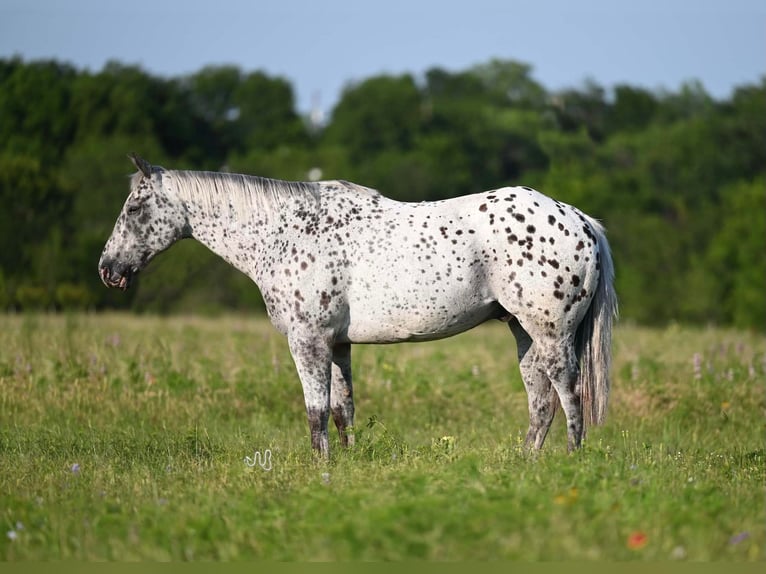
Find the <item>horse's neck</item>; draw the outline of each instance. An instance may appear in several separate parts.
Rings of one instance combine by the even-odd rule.
[[[292,197],[287,199],[279,205],[274,205],[269,209],[259,209],[255,207],[247,212],[231,210],[229,205],[206,206],[192,202],[189,206],[188,216],[192,237],[259,284],[264,264],[273,248],[272,244],[282,221],[289,218],[295,213],[310,208],[311,202],[309,198]]]

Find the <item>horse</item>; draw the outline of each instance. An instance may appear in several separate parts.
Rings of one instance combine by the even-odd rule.
[[[131,178],[131,189],[101,255],[97,270],[105,286],[127,290],[140,272],[159,253],[181,239],[194,238],[250,278],[260,290],[272,325],[285,336],[302,386],[312,448],[325,458],[329,457],[328,424],[331,414],[343,447],[354,445],[354,408],[351,361],[351,344],[430,341],[455,335],[490,320],[506,321],[516,341],[519,367],[528,398],[529,424],[524,443],[534,451],[542,448],[559,403],[566,417],[568,452],[581,447],[585,426],[604,422],[610,388],[611,332],[618,310],[610,248],[602,224],[576,208],[527,187],[508,187],[432,202],[400,202],[386,197],[376,190],[346,181],[291,182],[233,173],[172,170],[153,165],[135,154],[128,154],[137,171]]]

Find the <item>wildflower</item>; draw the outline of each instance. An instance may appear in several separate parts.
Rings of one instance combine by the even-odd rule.
[[[645,547],[648,542],[648,538],[646,534],[642,531],[633,531],[628,537],[626,544],[629,549],[634,550],[639,550]]]
[[[78,463],[74,463],[71,467],[70,469],[73,474],[78,474],[80,471],[80,464]]]
[[[9,540],[14,541],[18,539],[20,531],[24,530],[24,526],[21,521],[17,521],[14,529],[7,531],[6,535]]]
[[[686,558],[687,554],[685,548],[680,545],[674,548],[671,554],[671,558],[675,560],[682,560]]]
[[[554,503],[561,506],[570,505],[576,502],[578,497],[578,489],[572,486],[566,494],[560,494],[554,497]]]
[[[748,539],[750,536],[749,532],[744,531],[732,536],[729,540],[729,545],[735,545]]]
[[[702,375],[702,358],[699,353],[695,353],[693,357],[693,362],[694,380],[700,380]]]
[[[329,484],[330,482],[330,474],[326,472],[325,472],[321,474],[322,481],[326,484]]]

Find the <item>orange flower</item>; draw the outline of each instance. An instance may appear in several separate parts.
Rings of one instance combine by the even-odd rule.
[[[632,550],[639,550],[646,546],[648,539],[647,535],[642,531],[634,531],[629,535],[626,543],[628,548]]]

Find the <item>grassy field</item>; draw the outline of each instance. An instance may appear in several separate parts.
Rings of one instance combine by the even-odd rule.
[[[333,431],[329,464],[316,460],[310,451],[301,391],[285,342],[263,318],[139,318],[127,315],[0,316],[0,559],[185,560],[274,559],[282,560],[459,559],[764,560],[764,551],[764,381],[766,377],[766,338],[749,333],[672,327],[659,331],[621,325],[616,334],[613,394],[606,425],[590,429],[583,450],[568,456],[562,415],[558,414],[544,451],[533,456],[520,447],[527,425],[526,398],[517,368],[512,337],[498,322],[438,343],[354,347],[355,392],[357,399],[357,447],[343,452]],[[271,451],[271,470],[246,465],[244,458]]]

